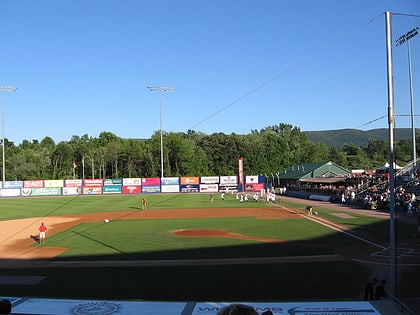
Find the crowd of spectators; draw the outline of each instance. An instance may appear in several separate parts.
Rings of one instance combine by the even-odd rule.
[[[389,207],[390,195],[390,176],[389,169],[380,169],[373,172],[365,173],[343,177],[338,181],[334,183],[327,183],[329,178],[326,178],[325,183],[320,182],[320,178],[311,182],[302,182],[295,184],[286,185],[287,190],[304,192],[317,193],[331,196],[331,201],[338,202],[361,207],[372,210],[384,209]],[[417,195],[420,195],[420,177],[420,168],[418,166],[409,170],[405,173],[397,173],[396,188],[396,206],[400,209],[406,211],[408,215],[415,214],[420,214],[420,203],[417,199]]]

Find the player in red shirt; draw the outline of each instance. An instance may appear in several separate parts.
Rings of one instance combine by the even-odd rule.
[[[40,244],[44,244],[45,242],[45,240],[47,228],[44,224],[45,223],[41,223],[41,225],[39,227],[39,232],[40,232],[39,236],[39,240]]]
[[[147,200],[143,198],[142,201],[142,209],[145,210],[146,210],[147,206]]]

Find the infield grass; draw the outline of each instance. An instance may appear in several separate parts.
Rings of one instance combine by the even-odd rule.
[[[48,246],[55,246],[65,247],[69,249],[59,257],[68,259],[103,260],[186,259],[215,258],[271,257],[294,255],[311,255],[332,254],[339,241],[343,245],[349,243],[351,239],[341,236],[331,237],[335,234],[332,230],[308,220],[259,220],[248,216],[238,218],[175,219],[111,221],[110,223],[86,223],[52,237],[48,239]],[[202,229],[223,230],[246,236],[278,240],[278,242],[267,242],[218,236],[206,237],[176,236],[172,232],[178,230],[188,230],[190,229]],[[320,238],[324,239],[321,246],[317,245]],[[288,248],[290,242],[294,242],[294,248]]]

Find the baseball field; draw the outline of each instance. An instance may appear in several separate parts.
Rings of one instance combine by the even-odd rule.
[[[366,282],[372,276],[387,280],[389,273],[389,224],[387,214],[325,203],[281,197],[275,204],[261,199],[241,203],[232,195],[227,195],[223,201],[217,193],[212,202],[207,194],[152,194],[148,195],[123,195],[0,199],[0,276],[15,276],[22,281],[12,284],[0,284],[2,295],[17,296],[177,301],[243,300],[254,301],[342,300],[361,300]],[[403,254],[398,254],[398,294],[405,296],[420,296],[420,289],[416,282],[420,275],[419,241],[410,237],[414,226],[406,222],[399,222],[397,232],[398,245]],[[39,244],[38,227],[43,222],[47,227],[46,244]],[[310,202],[314,207],[313,215],[309,215],[304,209]],[[146,210],[142,210],[141,198],[148,200]]]

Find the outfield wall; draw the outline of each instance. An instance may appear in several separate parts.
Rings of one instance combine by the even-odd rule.
[[[234,192],[259,193],[267,189],[266,178],[262,176],[245,176],[244,184],[240,184],[238,176],[205,176],[203,177],[174,177],[152,178],[126,178],[104,179],[73,179],[51,180],[36,180],[10,181],[0,182],[0,197],[23,197],[46,196],[95,195],[118,194],[142,194],[165,193],[205,193]]]

